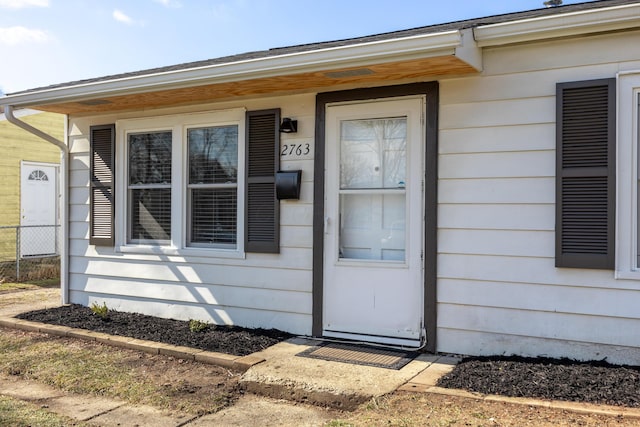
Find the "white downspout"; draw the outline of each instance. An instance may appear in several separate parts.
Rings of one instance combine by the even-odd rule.
[[[13,107],[10,105],[4,105],[4,113],[7,121],[44,140],[58,147],[61,151],[60,180],[61,228],[62,239],[61,256],[61,296],[63,305],[69,303],[68,264],[68,250],[69,246],[68,239],[68,210],[67,199],[68,177],[68,168],[69,164],[68,160],[69,150],[67,145],[62,141],[20,120],[13,115]],[[67,133],[67,125],[65,122],[65,136]]]

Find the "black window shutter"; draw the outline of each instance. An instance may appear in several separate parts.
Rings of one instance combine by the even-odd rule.
[[[557,84],[556,175],[556,267],[613,269],[615,262],[614,246],[615,218],[615,78],[589,81],[562,83]]]
[[[276,198],[275,187],[275,175],[279,167],[279,157],[280,135],[279,131],[280,115],[280,109],[269,109],[271,110],[250,111],[246,113],[246,137],[247,141],[246,158],[245,246],[246,252],[279,253],[279,202]]]
[[[115,149],[115,125],[109,125],[91,126],[90,132],[90,244],[102,246],[114,246],[114,189]]]

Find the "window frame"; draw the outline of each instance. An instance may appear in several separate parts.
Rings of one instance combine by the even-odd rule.
[[[233,258],[245,258],[244,240],[245,178],[245,108],[237,108],[207,112],[189,113],[117,120],[116,125],[116,144],[117,162],[124,166],[116,170],[117,175],[115,225],[115,252],[183,256]],[[188,242],[190,216],[188,196],[188,156],[187,129],[219,126],[234,125],[238,127],[238,168],[236,213],[237,217],[236,244],[233,248],[224,248],[212,246],[191,246]],[[145,241],[132,242],[128,241],[130,222],[130,209],[128,177],[129,162],[128,155],[128,135],[134,133],[165,131],[171,130],[172,136],[171,205],[171,233],[170,240],[161,242]]]
[[[640,128],[640,71],[618,73],[617,134],[617,168],[616,252],[615,278],[620,279],[640,280],[640,264],[638,260],[640,239],[638,235],[640,219],[638,205],[640,198],[638,194],[639,188],[638,182],[639,178]]]

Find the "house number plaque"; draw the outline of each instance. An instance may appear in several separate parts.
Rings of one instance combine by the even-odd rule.
[[[310,143],[306,142],[301,143],[285,143],[281,145],[280,155],[284,158],[306,158],[311,157],[313,151]]]

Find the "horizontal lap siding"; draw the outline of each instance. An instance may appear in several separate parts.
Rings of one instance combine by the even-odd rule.
[[[129,298],[139,297],[141,293],[154,295],[154,299],[169,303],[177,301],[193,304],[201,304],[231,307],[241,307],[260,310],[287,312],[302,314],[309,313],[311,301],[308,293],[303,290],[296,292],[289,290],[277,290],[265,288],[204,284],[166,281],[155,279],[139,280],[120,277],[114,278],[96,277],[88,275],[79,275],[74,277],[73,292],[77,289],[97,295],[119,295]]]
[[[221,258],[201,256],[202,251],[195,256],[179,256],[136,253],[116,253],[112,248],[89,246],[88,171],[89,150],[88,131],[90,126],[115,122],[120,119],[133,117],[133,112],[125,116],[111,116],[72,119],[70,138],[72,149],[70,168],[70,300],[75,303],[87,304],[102,302],[115,309],[142,312],[153,315],[183,319],[198,318],[219,323],[231,323],[243,326],[276,328],[299,334],[311,334],[311,300],[313,159],[310,155],[281,159],[281,170],[303,169],[301,199],[294,201],[282,201],[280,213],[280,254],[261,254],[247,253],[244,258]],[[160,112],[163,114],[176,114],[244,107],[250,110],[281,108],[283,117],[295,116],[299,123],[299,133],[290,136],[283,134],[282,143],[309,143],[313,153],[313,121],[314,95],[259,100],[245,103],[188,107]],[[144,112],[145,116],[152,116],[152,112]]]
[[[636,332],[637,319],[617,318],[606,316],[594,316],[576,315],[554,312],[532,311],[520,309],[507,309],[491,307],[444,305],[438,310],[442,317],[439,323],[441,328],[460,329],[498,334],[525,336],[547,339],[573,341],[585,343],[597,343],[611,345],[640,346],[640,340]],[[544,350],[536,347],[530,352],[539,352]],[[473,325],[469,328],[469,319]]]
[[[637,296],[635,290],[624,290],[618,289],[614,292],[600,287],[574,286],[559,286],[555,284],[491,281],[478,282],[477,279],[472,280],[460,279],[441,279],[439,298],[442,303],[457,307],[480,306],[501,309],[515,309],[533,312],[550,313],[561,313],[569,315],[583,315],[587,313],[593,315],[624,319],[632,319],[637,318]],[[515,286],[518,292],[518,298],[513,298],[512,292]],[[485,292],[479,293],[475,292],[480,285]],[[615,312],[610,311],[612,306],[616,307]]]
[[[230,307],[180,301],[173,301],[169,302],[147,297],[131,297],[116,295],[93,294],[86,291],[70,291],[70,297],[73,302],[87,306],[95,302],[100,304],[104,303],[109,307],[128,312],[140,312],[144,309],[144,314],[154,316],[181,320],[202,319],[219,324],[232,324],[256,328],[261,327],[274,328],[287,331],[296,334],[308,334],[305,325],[311,322],[311,316],[307,314],[301,314],[289,312],[281,312],[269,310],[259,310],[243,307]]]
[[[484,75],[441,81],[440,111],[438,213],[438,351],[467,354],[519,354],[601,358],[605,356],[616,362],[640,363],[635,347],[640,347],[640,338],[636,332],[640,327],[640,283],[615,280],[612,271],[555,268],[555,87],[558,82],[613,77],[618,71],[632,67],[640,68],[640,62],[625,59],[640,57],[636,35],[621,34],[587,38],[576,41],[558,41],[529,46],[521,45],[484,51]]]
[[[221,284],[260,288],[287,289],[299,291],[306,290],[308,286],[305,282],[309,279],[309,272],[301,267],[293,268],[287,268],[276,263],[263,262],[247,263],[231,263],[227,260],[204,263],[196,263],[191,260],[179,261],[180,257],[156,257],[152,262],[129,254],[125,254],[115,258],[103,256],[99,257],[74,257],[70,265],[70,272],[113,277],[122,277],[132,279],[143,277],[150,280],[210,284]]]

